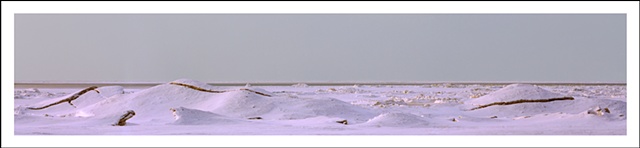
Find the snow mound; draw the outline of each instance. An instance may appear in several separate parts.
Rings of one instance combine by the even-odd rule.
[[[565,97],[565,95],[560,94],[549,91],[539,87],[528,84],[511,84],[501,89],[483,96],[475,99],[471,99],[465,102],[465,104],[479,105],[483,105],[492,103],[497,102],[507,102],[525,99],[526,100],[546,99],[553,98],[558,98]]]
[[[235,119],[234,119],[210,112],[195,109],[191,109],[183,107],[179,107],[177,108],[173,108],[169,109],[173,112],[173,114],[176,120],[171,124],[180,125],[193,125],[214,124],[227,124],[236,123],[240,121]]]
[[[233,91],[231,92],[227,92],[219,95],[213,100],[209,100],[201,102],[203,104],[196,106],[200,108],[208,109],[213,112],[233,117],[242,118],[257,116],[261,116],[270,112],[279,106],[276,104],[274,99],[268,99],[263,96],[251,92],[245,91]]]
[[[251,117],[259,117],[265,120],[292,120],[322,117],[347,120],[351,123],[362,123],[379,114],[378,113],[334,98],[291,98],[284,96],[276,96],[272,92],[256,87],[246,88],[235,88],[224,90],[215,89],[211,86],[204,83],[188,79],[181,79],[167,83],[158,85],[132,93],[123,94],[123,88],[114,86],[98,88],[99,94],[94,91],[87,92],[73,102],[78,108],[66,104],[59,104],[45,110],[39,110],[40,115],[45,114],[54,115],[80,117],[97,124],[109,125],[115,123],[124,112],[131,110],[135,112],[135,116],[127,121],[129,123],[153,125],[178,124],[183,125],[218,124],[225,123],[242,122]],[[14,109],[14,114],[19,115],[28,114],[33,111],[26,110],[24,105]],[[40,103],[49,104],[66,98],[54,99],[56,100]],[[216,91],[201,91],[207,89]]]
[[[140,123],[144,122],[158,124],[174,123],[174,119],[169,109],[178,106],[190,109],[202,111],[224,116],[231,118],[244,119],[251,117],[260,117],[266,120],[280,120],[301,119],[320,116],[334,117],[347,119],[355,123],[359,122],[363,122],[377,114],[365,109],[345,102],[337,99],[329,98],[291,98],[284,96],[276,96],[272,93],[261,88],[251,87],[251,91],[239,89],[230,89],[223,92],[217,93],[201,91],[178,85],[169,83],[159,85],[133,93],[114,96],[84,108],[76,114],[93,115],[97,118],[119,115],[122,111],[131,110],[136,111],[136,116],[128,121]],[[191,80],[180,79],[179,83],[190,83],[187,85],[204,85],[204,83]],[[270,97],[256,93],[257,92],[272,95]]]
[[[547,102],[528,102],[505,105],[495,105],[473,110],[471,114],[486,116],[503,116],[507,117],[530,116],[541,114],[545,114],[561,112],[565,113],[576,114],[597,106],[610,109],[615,114],[619,116],[626,116],[626,102],[617,100],[592,98],[575,98],[572,100],[559,100]],[[465,102],[467,109],[496,102],[507,102],[519,100],[533,100],[557,98],[567,97],[566,96],[548,91],[542,88],[536,86],[525,84],[512,84],[482,97]]]
[[[376,113],[361,107],[333,98],[319,98],[317,99],[309,99],[293,100],[281,103],[280,110],[279,110],[282,114],[280,119],[301,119],[319,116],[336,117],[345,119],[349,121],[349,123],[359,123],[363,122],[372,117],[376,115]]]
[[[371,119],[362,125],[366,125],[382,127],[413,127],[424,126],[429,125],[427,121],[421,117],[412,114],[404,113],[386,113],[379,115]]]
[[[225,93],[214,101],[203,102],[201,108],[206,108],[213,112],[227,116],[239,118],[256,117],[261,117],[267,120],[294,120],[322,116],[341,118],[347,119],[355,123],[362,122],[369,118],[370,118],[376,115],[368,110],[334,98],[299,98],[277,97],[266,97],[245,91],[235,91]]]
[[[87,114],[92,114],[98,117],[111,116],[115,114],[119,114],[123,111],[129,110],[133,110],[136,112],[136,116],[129,121],[157,121],[153,123],[158,123],[158,121],[172,121],[173,118],[169,109],[176,106],[182,106],[190,108],[211,100],[217,100],[216,96],[219,96],[225,93],[213,93],[200,91],[177,85],[167,84],[163,84],[128,94],[113,96],[87,107],[83,108],[81,111]],[[200,82],[190,82],[189,85],[197,84]],[[204,109],[202,108],[194,108],[197,109]]]
[[[626,116],[626,102],[617,100],[606,99],[590,98],[576,98],[575,100],[571,100],[555,101],[543,103],[523,103],[510,105],[498,106],[493,106],[476,110],[470,112],[473,114],[487,116],[503,116],[508,117],[527,116],[531,116],[541,114],[555,113],[559,112],[571,114],[578,114],[585,111],[595,107],[608,108],[612,114]]]
[[[124,94],[124,88],[121,86],[104,86],[96,89],[96,90],[100,91],[99,95],[104,98],[107,98],[116,95],[120,94]]]

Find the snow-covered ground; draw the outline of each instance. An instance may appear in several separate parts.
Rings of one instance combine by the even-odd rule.
[[[489,85],[436,84],[430,85],[364,85],[342,86],[310,86],[303,84],[288,86],[252,86],[248,85],[243,87],[213,86],[193,80],[182,79],[147,88],[126,88],[119,86],[103,86],[91,91],[81,92],[84,88],[32,88],[15,90],[14,122],[16,135],[626,135],[627,116],[626,107],[626,85],[543,85],[539,86],[527,84]],[[136,114],[126,121],[124,126],[114,126],[127,111],[132,111]],[[75,95],[79,96],[73,100],[54,104]]]

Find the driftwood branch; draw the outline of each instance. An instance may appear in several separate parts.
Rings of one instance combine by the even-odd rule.
[[[122,126],[126,125],[126,121],[134,116],[135,116],[135,112],[133,110],[129,110],[124,114],[122,115],[117,123],[112,126]]]
[[[215,93],[219,93],[230,92],[228,91],[210,90],[187,84],[175,82],[172,82],[169,84],[181,86],[196,90],[206,92]],[[240,90],[247,91],[258,94],[259,95],[270,97],[272,96],[264,93],[249,89],[245,88],[241,88]]]
[[[61,100],[54,103],[49,104],[45,106],[39,107],[28,107],[27,109],[35,110],[39,110],[43,109],[59,104],[66,102],[75,107],[75,105],[73,105],[71,101],[75,100],[76,99],[82,95],[92,90],[98,92],[96,93],[101,93],[96,89],[99,87],[95,86],[91,86],[91,87],[85,89],[77,93],[72,96]]]
[[[574,100],[574,98],[572,97],[564,97],[560,98],[555,98],[545,99],[527,100],[524,99],[512,101],[506,102],[496,102],[484,105],[479,106],[471,109],[469,110],[473,110],[485,108],[490,106],[499,105],[509,105],[523,103],[533,103],[548,102],[562,100]]]
[[[336,122],[341,124],[348,125],[348,121],[346,120],[342,120],[340,121],[336,121]]]
[[[169,84],[176,85],[177,85],[185,87],[196,90],[201,91],[213,93],[223,93],[228,91],[224,91],[210,90],[206,89],[195,86],[182,83],[172,82]]]
[[[245,88],[241,88],[240,90],[243,90],[251,92],[264,96],[270,97],[272,96],[261,92],[256,91]]]

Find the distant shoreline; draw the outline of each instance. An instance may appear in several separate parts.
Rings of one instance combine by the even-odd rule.
[[[523,83],[537,85],[626,85],[626,83],[595,82],[587,82],[583,83],[571,82],[311,82],[307,83],[303,83],[312,86],[338,86],[361,85],[426,85],[441,84],[464,85],[505,85],[517,83]],[[163,84],[165,83],[147,82],[138,83],[136,82],[86,82],[58,83],[49,83],[27,82],[23,82],[19,83],[14,83],[15,88],[68,88],[80,87],[99,86],[112,86],[114,85],[126,87],[151,87],[157,85]],[[244,86],[247,84],[254,86],[290,86],[300,83],[288,82],[264,82],[252,83],[230,82],[223,82],[219,83],[206,83],[215,86]]]

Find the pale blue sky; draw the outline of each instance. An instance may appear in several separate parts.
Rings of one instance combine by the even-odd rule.
[[[208,82],[254,82],[275,81],[294,82],[317,81],[382,81],[532,81],[583,82],[626,82],[626,16],[622,14],[424,14],[151,14],[15,14],[15,82],[47,81],[51,82],[165,82],[181,78],[188,78]]]

